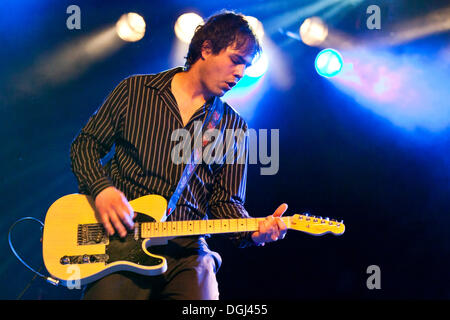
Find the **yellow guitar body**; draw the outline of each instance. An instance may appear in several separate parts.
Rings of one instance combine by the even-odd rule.
[[[59,199],[51,205],[47,213],[44,226],[43,239],[43,257],[46,268],[51,275],[61,281],[63,285],[72,284],[79,279],[81,285],[94,281],[106,275],[116,271],[125,270],[147,275],[157,275],[166,271],[167,265],[164,257],[151,254],[147,249],[153,243],[148,239],[136,241],[132,232],[123,241],[116,237],[103,237],[106,243],[96,243],[92,241],[80,245],[80,225],[100,225],[100,221],[94,208],[93,199],[89,196],[78,194],[70,194]],[[129,202],[135,212],[148,217],[151,220],[162,221],[168,204],[163,197],[158,195],[147,195]],[[113,240],[118,245],[120,250],[131,250],[140,245],[138,249],[149,257],[150,264],[123,256],[128,260],[108,261],[102,261],[107,253],[107,247]],[[81,263],[73,263],[72,259],[81,259]]]

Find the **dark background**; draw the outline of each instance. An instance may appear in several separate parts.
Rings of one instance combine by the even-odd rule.
[[[274,32],[270,36],[275,43],[283,44],[282,49],[293,64],[294,85],[289,90],[280,90],[273,86],[266,91],[249,122],[251,128],[280,128],[280,169],[275,176],[262,176],[259,165],[249,166],[246,207],[252,216],[267,216],[283,201],[289,204],[287,215],[308,211],[318,216],[343,219],[347,228],[343,236],[314,237],[300,232],[290,231],[285,240],[258,248],[238,249],[221,237],[212,238],[209,244],[220,252],[224,261],[218,275],[222,299],[278,299],[283,300],[312,299],[449,299],[450,240],[446,231],[450,222],[450,183],[449,128],[434,132],[424,129],[406,130],[362,107],[315,72],[313,62],[318,50]],[[125,76],[138,73],[155,73],[172,67],[168,59],[174,39],[173,25],[180,14],[193,9],[206,17],[223,8],[232,9],[258,17],[263,23],[272,16],[314,3],[310,1],[192,1],[187,4],[183,1],[7,1],[2,5],[0,22],[1,68],[1,160],[0,192],[2,199],[2,215],[0,221],[2,260],[0,264],[0,299],[78,299],[79,292],[51,286],[36,278],[11,254],[7,239],[8,228],[20,217],[31,216],[44,220],[47,209],[58,197],[78,191],[69,165],[69,148],[72,140],[106,96]],[[148,33],[141,41],[127,44],[114,54],[96,62],[78,76],[62,83],[43,86],[29,92],[17,90],[22,81],[33,85],[37,79],[23,78],[29,68],[44,54],[64,43],[76,40],[116,21],[123,12],[137,12],[146,18]],[[404,20],[444,6],[444,1],[382,1],[363,1],[341,12],[333,21],[334,27],[357,37],[378,35],[385,30],[368,31],[365,27],[366,7],[371,4],[379,4],[385,23]],[[29,264],[38,269],[42,264],[39,225],[26,222],[16,227],[13,237],[15,247]],[[423,48],[422,52],[434,52],[449,43],[448,32],[398,46],[392,50]],[[73,3],[81,7],[81,30],[68,30],[66,8]],[[369,290],[366,285],[367,267],[375,264],[381,269],[381,290]]]

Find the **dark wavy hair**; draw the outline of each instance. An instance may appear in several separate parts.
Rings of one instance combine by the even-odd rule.
[[[190,43],[188,53],[186,57],[185,68],[187,71],[201,56],[202,47],[205,41],[210,41],[213,54],[217,54],[229,46],[234,44],[234,47],[239,50],[244,49],[245,54],[251,53],[254,56],[261,53],[262,50],[259,42],[244,16],[239,13],[224,10],[207,19],[205,23],[197,27],[194,35]]]

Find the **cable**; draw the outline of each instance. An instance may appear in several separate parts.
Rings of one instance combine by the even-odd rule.
[[[29,288],[34,280],[36,279],[38,275],[36,274],[34,274],[34,275],[31,280],[30,280],[22,291],[17,297],[16,300],[18,300],[22,299],[23,296]],[[42,266],[41,266],[38,271],[39,272],[42,268]]]
[[[38,276],[44,279],[48,282],[56,286],[59,284],[59,281],[50,277],[45,276],[28,265],[18,254],[14,248],[12,244],[11,237],[11,233],[14,227],[20,222],[27,220],[32,220],[37,222],[41,224],[41,231],[44,226],[44,223],[38,219],[33,217],[25,217],[20,219],[13,223],[8,232],[8,240],[10,248],[13,253],[19,261]]]

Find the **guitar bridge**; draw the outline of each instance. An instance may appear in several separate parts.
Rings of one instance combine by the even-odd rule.
[[[87,245],[104,244],[108,244],[109,238],[105,231],[104,227],[98,223],[92,224],[82,224],[78,225],[77,242],[78,245]]]

